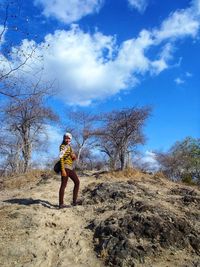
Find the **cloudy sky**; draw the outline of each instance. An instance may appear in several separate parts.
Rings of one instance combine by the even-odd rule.
[[[146,145],[142,148],[149,157],[153,150],[167,150],[176,140],[181,140],[187,136],[199,137],[200,129],[200,48],[200,0],[176,0],[172,1],[146,0],[17,0],[16,5],[10,8],[8,26],[1,39],[0,47],[5,47],[6,43],[12,40],[14,52],[16,45],[28,53],[33,45],[36,56],[29,61],[29,65],[24,67],[24,71],[36,73],[42,64],[44,80],[55,80],[57,85],[57,93],[50,103],[55,110],[62,116],[66,116],[63,110],[67,107],[97,112],[108,111],[128,107],[149,105],[153,107],[153,112],[145,127],[145,133],[148,139]],[[15,66],[23,60],[23,55],[13,55],[2,68],[7,69],[11,66]],[[5,6],[1,4],[1,12],[0,31],[3,27],[3,20],[5,13]],[[51,128],[52,139],[59,133],[59,129]],[[42,63],[36,59],[43,55]],[[0,54],[1,62],[5,55]],[[8,1],[2,0],[3,3]]]

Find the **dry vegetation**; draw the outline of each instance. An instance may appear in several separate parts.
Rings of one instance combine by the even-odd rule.
[[[1,190],[12,189],[21,189],[33,186],[38,182],[47,180],[51,177],[54,176],[53,172],[49,171],[39,170],[33,170],[23,174],[14,174],[11,176],[6,176],[0,177],[0,188]]]

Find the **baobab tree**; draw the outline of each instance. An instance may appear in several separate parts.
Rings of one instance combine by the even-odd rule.
[[[117,161],[119,161],[121,170],[125,169],[127,167],[130,154],[134,149],[136,145],[144,143],[145,139],[143,134],[142,129],[146,120],[150,114],[151,109],[148,107],[144,107],[142,108],[130,108],[121,110],[113,111],[109,113],[104,114],[102,117],[103,126],[96,131],[96,135],[98,140],[98,145],[101,151],[107,154],[110,160],[111,168],[115,169]]]
[[[32,152],[40,140],[39,135],[45,132],[45,127],[47,123],[58,120],[58,118],[54,112],[46,104],[46,99],[51,92],[51,87],[48,86],[48,84],[44,84],[40,79],[37,81],[27,81],[26,79],[19,82],[21,83],[15,86],[21,86],[23,91],[27,91],[27,94],[16,98],[10,98],[2,104],[0,111],[1,111],[1,121],[0,123],[4,131],[1,132],[0,137],[5,131],[9,132],[8,137],[9,138],[13,137],[18,145],[14,145],[12,151],[16,147],[15,153],[18,154],[20,159],[23,163],[23,172],[27,171],[30,165],[30,163]]]

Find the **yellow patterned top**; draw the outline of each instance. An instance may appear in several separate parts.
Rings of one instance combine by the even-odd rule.
[[[62,171],[66,168],[72,169],[73,167],[73,161],[71,155],[73,153],[72,149],[70,145],[66,145],[62,144],[60,147],[60,157],[61,167],[61,171]],[[61,152],[65,151],[64,154]]]

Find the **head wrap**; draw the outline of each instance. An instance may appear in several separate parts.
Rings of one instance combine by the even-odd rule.
[[[72,141],[72,134],[67,132],[67,133],[64,134],[64,138],[67,137],[69,137]]]

